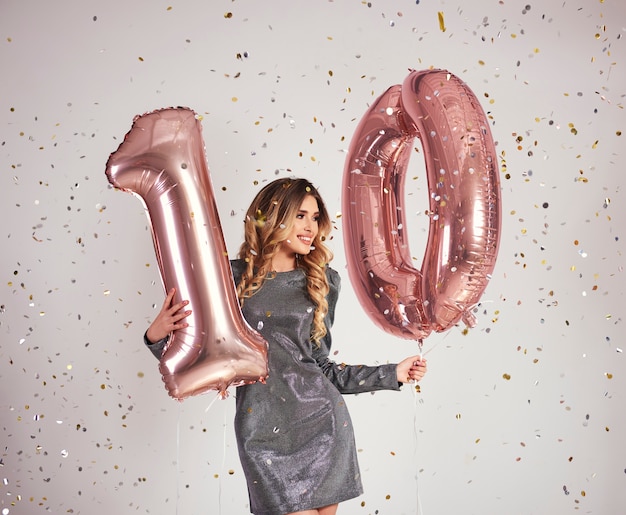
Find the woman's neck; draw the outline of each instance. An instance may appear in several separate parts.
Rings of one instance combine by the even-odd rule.
[[[274,256],[271,263],[271,270],[275,272],[285,272],[294,270],[296,267],[296,260],[295,256],[291,258],[286,256],[283,257],[279,256]]]

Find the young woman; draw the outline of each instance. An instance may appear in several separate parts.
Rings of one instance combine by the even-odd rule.
[[[399,390],[402,383],[421,380],[426,372],[426,362],[417,356],[410,357],[397,364],[370,366],[337,364],[329,359],[332,326],[340,285],[339,274],[328,265],[333,256],[323,242],[331,230],[331,222],[323,201],[314,186],[306,180],[285,178],[271,182],[259,192],[248,209],[245,220],[245,239],[239,250],[239,258],[231,263],[243,314],[247,322],[261,333],[269,344],[268,358],[269,374],[266,384],[258,383],[237,387],[235,428],[240,458],[247,481],[251,512],[256,515],[335,515],[339,503],[363,494],[352,425],[342,394],[368,392],[376,390]],[[161,310],[146,332],[145,339],[155,355],[159,356],[171,332],[186,327],[187,301],[172,305],[174,291],[167,295]]]

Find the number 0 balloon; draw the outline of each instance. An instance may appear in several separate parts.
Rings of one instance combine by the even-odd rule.
[[[109,158],[106,171],[109,182],[117,188],[133,193],[144,202],[150,222],[159,269],[166,290],[176,287],[175,303],[188,298],[193,313],[188,317],[189,328],[174,332],[161,358],[159,367],[169,395],[178,399],[216,389],[224,396],[228,387],[263,380],[267,374],[267,342],[245,322],[240,310],[207,165],[200,123],[193,111],[183,108],[155,111],[135,118],[133,125],[120,146]]]
[[[371,319],[385,331],[403,338],[421,340],[433,331],[444,332],[462,319],[470,326],[476,325],[471,310],[483,294],[495,265],[499,245],[501,221],[500,188],[495,148],[487,119],[475,95],[459,78],[444,70],[410,72],[402,84],[392,86],[375,101],[359,123],[351,142],[345,165],[342,192],[344,239],[349,275],[361,304]],[[429,233],[421,270],[413,267],[406,227],[404,192],[405,177],[415,138],[419,138],[423,149],[429,194]]]

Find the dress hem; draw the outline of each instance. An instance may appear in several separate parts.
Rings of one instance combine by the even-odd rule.
[[[330,501],[324,501],[293,506],[283,507],[275,507],[259,511],[250,511],[254,515],[284,515],[297,512],[318,509],[327,506],[341,503],[358,497],[363,495],[364,491],[362,490],[356,490],[343,496],[337,497]]]

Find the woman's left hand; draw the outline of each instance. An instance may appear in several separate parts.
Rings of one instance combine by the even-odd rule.
[[[403,383],[416,382],[421,380],[427,372],[427,364],[426,360],[419,356],[412,356],[414,357],[409,357],[397,364],[397,378],[398,382]]]

